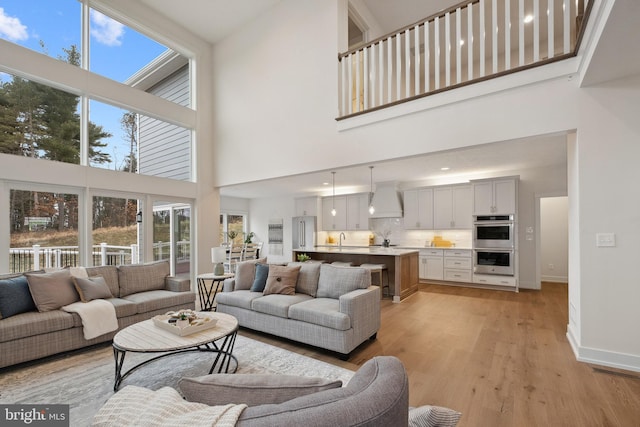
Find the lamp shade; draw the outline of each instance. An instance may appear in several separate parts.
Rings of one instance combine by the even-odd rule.
[[[226,249],[223,247],[213,247],[215,248],[211,248],[211,255],[212,263],[216,264],[225,262],[226,256]]]

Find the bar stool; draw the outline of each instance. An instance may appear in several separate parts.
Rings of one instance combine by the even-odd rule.
[[[379,279],[377,283],[378,283],[381,288],[381,296],[384,296],[384,288],[388,289],[387,290],[387,297],[389,294],[389,283],[388,270],[386,264],[361,264],[359,267],[364,268],[369,270],[373,280],[373,275],[377,274]],[[386,285],[384,284],[383,277],[383,271],[386,275]]]

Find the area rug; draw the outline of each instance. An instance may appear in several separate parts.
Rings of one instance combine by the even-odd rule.
[[[22,403],[35,404],[70,404],[70,426],[89,426],[94,415],[113,393],[114,375],[114,361],[112,347],[105,345],[31,364],[27,366],[5,370],[0,373],[0,404]],[[353,371],[342,368],[238,335],[233,353],[239,361],[238,373],[260,373],[281,374],[340,379],[345,385],[353,375]],[[212,364],[212,353],[190,352],[171,356],[153,362],[135,371],[122,382],[121,388],[129,384],[145,387],[155,390],[165,386],[177,387],[178,380],[182,377],[193,377],[207,374]],[[127,353],[123,373],[130,367],[153,356],[149,354]]]

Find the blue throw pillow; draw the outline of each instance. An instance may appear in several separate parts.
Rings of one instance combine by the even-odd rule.
[[[255,278],[253,283],[250,289],[253,292],[263,292],[265,287],[269,271],[269,264],[256,264],[256,269]]]
[[[1,318],[7,318],[22,313],[32,311],[36,311],[36,307],[30,292],[26,276],[20,276],[15,278],[0,280],[0,314]]]

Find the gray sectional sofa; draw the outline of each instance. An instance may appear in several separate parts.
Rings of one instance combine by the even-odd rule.
[[[24,288],[25,277],[21,275],[7,275],[0,278],[0,307],[5,307],[6,312],[12,311],[10,317],[0,311],[0,368],[111,340],[117,331],[111,332],[89,340],[84,338],[81,318],[75,313],[71,313],[58,309],[39,311],[32,301],[31,310],[15,313],[14,308],[20,303],[29,308],[29,301],[18,301],[29,295],[29,290],[25,295]],[[86,272],[89,277],[102,276],[112,297],[105,299],[114,305],[119,329],[168,311],[186,308],[194,309],[196,296],[190,289],[190,279],[179,279],[169,276],[169,264],[167,260],[153,263],[138,265],[87,267]],[[6,298],[18,299],[14,304]],[[69,285],[73,288],[73,280]]]
[[[275,283],[281,285],[293,277],[280,266],[270,266],[265,290],[254,287],[262,268],[255,262],[244,262],[237,265],[235,278],[226,280],[222,292],[217,295],[217,311],[234,315],[241,326],[340,353],[344,358],[364,341],[375,338],[380,325],[380,288],[371,284],[370,272],[364,268],[335,266],[313,262],[289,263],[286,268],[290,270],[299,269],[294,281],[295,288],[289,292],[269,292],[269,285]]]

